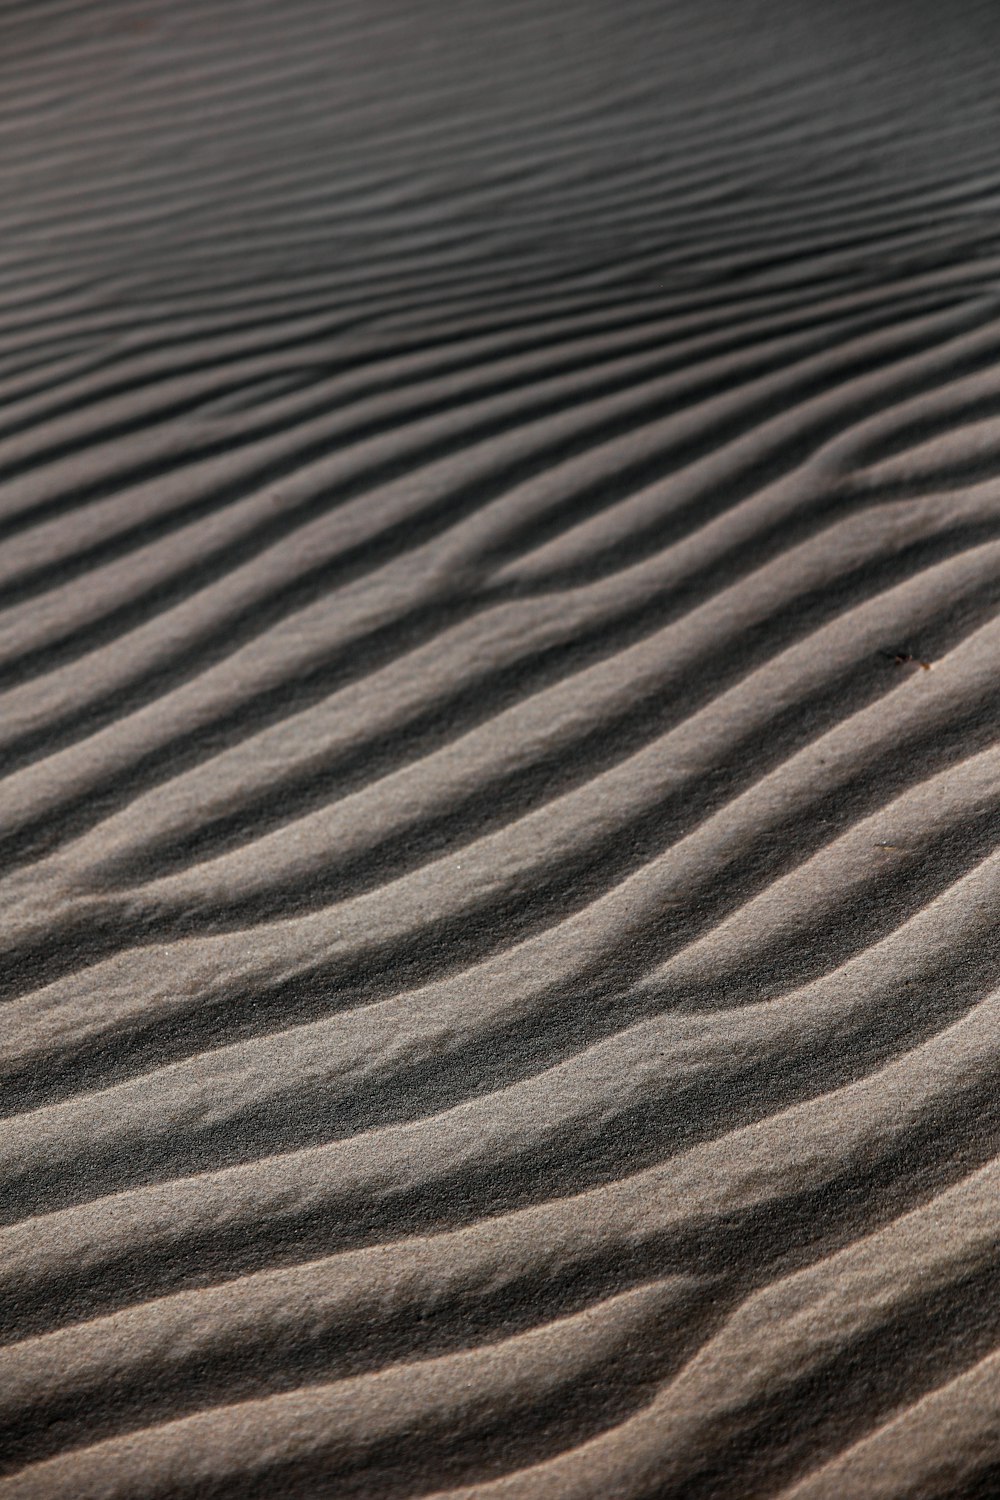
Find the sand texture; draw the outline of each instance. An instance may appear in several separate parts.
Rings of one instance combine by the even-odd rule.
[[[427,0],[5,0],[0,33],[0,1500],[987,1500],[1000,1494],[1000,12],[993,0]]]

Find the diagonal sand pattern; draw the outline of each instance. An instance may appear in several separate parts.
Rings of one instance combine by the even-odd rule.
[[[992,4],[550,0],[543,4],[189,0],[9,0],[0,24],[0,1500],[135,1500],[431,1496],[486,1500],[717,1500],[994,1496],[1000,1486],[1000,699],[1000,22]]]

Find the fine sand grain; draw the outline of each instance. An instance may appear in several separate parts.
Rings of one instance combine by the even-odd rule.
[[[0,32],[0,1500],[948,1500],[1000,1495],[1000,14],[991,0],[508,0],[286,0],[6,0]]]

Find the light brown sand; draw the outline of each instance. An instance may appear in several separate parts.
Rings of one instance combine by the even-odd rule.
[[[453,1500],[879,1500],[1000,1494],[1000,431],[1000,21],[990,4],[551,0],[423,6],[396,0],[10,2],[0,17],[0,1500],[451,1496]]]

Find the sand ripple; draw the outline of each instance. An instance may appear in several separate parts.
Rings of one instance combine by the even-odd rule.
[[[12,3],[0,15],[0,902],[0,1500],[453,1496],[453,1500],[722,1500],[995,1495],[1000,1481],[1000,287],[998,22],[993,8],[582,0],[427,8],[409,3]]]

